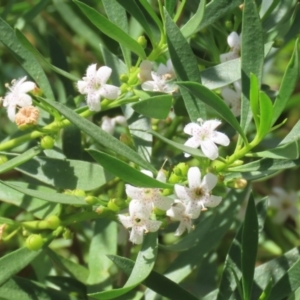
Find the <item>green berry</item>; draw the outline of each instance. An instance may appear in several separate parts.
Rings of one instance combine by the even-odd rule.
[[[61,222],[58,216],[54,215],[47,217],[46,219],[48,226],[48,228],[54,230],[58,228],[59,225],[60,227]]]
[[[3,164],[8,161],[8,160],[7,156],[3,155],[0,155],[0,165]]]
[[[42,236],[39,234],[31,234],[26,240],[26,247],[30,250],[36,251],[42,248],[42,247],[44,243]]]
[[[44,136],[41,140],[41,147],[44,149],[52,149],[54,145],[55,141],[54,140],[51,136]]]

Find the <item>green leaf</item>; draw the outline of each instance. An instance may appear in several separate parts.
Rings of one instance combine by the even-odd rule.
[[[117,223],[110,220],[103,219],[96,220],[93,232],[93,236],[90,244],[89,251],[88,265],[90,273],[87,281],[90,286],[89,293],[96,292],[100,290],[105,288],[106,290],[111,289],[112,280],[111,275],[110,269],[113,264],[107,257],[108,254],[116,254],[117,250],[118,240],[117,242],[118,232]]]
[[[85,198],[76,196],[64,194],[52,192],[53,193],[42,191],[25,188],[24,187],[20,185],[15,183],[13,184],[7,182],[1,181],[0,182],[0,183],[20,192],[26,195],[37,198],[41,200],[57,203],[73,205],[79,205],[83,206],[88,204],[84,201],[84,199]]]
[[[239,133],[246,142],[248,140],[247,139],[244,133],[237,120],[229,108],[221,98],[219,97],[213,92],[208,89],[202,85],[198,83],[192,82],[178,82],[177,84],[184,87],[185,88],[196,97],[206,104],[210,106]]]
[[[60,205],[55,203],[47,203],[39,199],[26,196],[21,192],[15,190],[5,185],[0,183],[0,197],[1,201],[7,203],[20,207],[26,211],[32,213],[36,218],[43,219],[50,215],[54,215],[60,213]],[[47,187],[39,186],[34,186],[33,184],[29,184],[31,188],[35,188],[35,189],[51,193],[55,191]],[[18,186],[22,184],[23,187],[28,187],[29,185],[28,183],[23,183],[17,182]]]
[[[51,102],[46,99],[42,100],[47,103],[47,104],[56,109],[69,120],[80,129],[89,136],[93,138],[96,142],[112,150],[144,168],[149,170],[155,173],[156,171],[152,165],[146,161],[141,158],[136,152],[129,147],[122,143],[118,140],[91,122],[81,117],[75,112],[70,109],[61,103]]]
[[[250,77],[252,72],[256,76],[258,83],[259,88],[261,84],[262,71],[264,59],[264,53],[263,32],[260,20],[255,1],[251,0],[245,0],[244,3],[243,13],[242,32],[241,58],[242,70],[241,79],[242,77],[242,98],[241,121],[241,126],[245,132],[251,120],[252,113],[251,113],[249,100],[250,96]]]
[[[258,245],[258,225],[257,214],[254,199],[252,194],[250,196],[247,207],[244,224],[243,223],[242,242],[242,254],[241,258],[242,262],[242,279],[243,295],[243,299],[248,300],[251,298],[251,294],[253,282],[255,265]]]
[[[201,23],[204,17],[205,13],[206,0],[201,0],[199,4],[198,8],[195,14],[190,18],[186,24],[185,23],[181,29],[180,28],[182,35],[186,38],[187,38],[194,34]]]
[[[177,26],[174,23],[169,15],[165,9],[166,26],[167,36],[167,41],[172,62],[179,81],[189,81],[200,82],[201,78],[199,73],[197,61],[189,45]],[[187,92],[187,91],[181,88],[180,89],[181,94],[184,100],[185,105],[191,121],[195,121],[199,118],[206,119],[206,112],[205,105]]]
[[[29,280],[19,277],[14,277],[8,281],[0,287],[0,294],[2,299],[7,299],[30,300],[34,299],[43,300],[51,300],[55,299],[64,300],[78,300],[78,298],[73,297],[61,291],[56,290],[45,286],[37,282]]]
[[[260,115],[260,124],[257,135],[261,140],[270,130],[272,125],[273,111],[273,107],[271,99],[264,92],[260,91],[259,94]]]
[[[34,147],[13,158],[9,160],[5,163],[0,165],[0,174],[8,171],[15,168],[20,165],[25,163],[26,162],[39,154],[42,150],[40,147]]]
[[[259,100],[260,100],[259,96],[260,88],[257,77],[252,73],[250,75],[250,104],[253,116],[255,123],[257,131],[258,130],[260,126],[260,117],[259,119],[260,113],[260,108],[259,104],[260,104]]]
[[[134,266],[131,274],[123,288],[115,289],[108,291],[98,292],[100,293],[89,294],[92,298],[104,300],[109,299],[113,299],[119,296],[123,295],[127,293],[144,281],[149,275],[152,270],[153,266],[154,266],[157,253],[157,232],[152,232],[154,233],[149,233],[144,237],[144,241],[141,249],[139,253]]]
[[[128,23],[125,9],[116,1],[114,0],[103,0],[102,2],[106,13],[110,21],[112,22],[128,34]],[[126,63],[128,70],[131,66],[131,53],[129,49],[121,44],[120,43],[120,47],[122,51],[125,63]]]
[[[48,247],[44,249],[45,253],[47,254],[54,264],[57,267],[79,281],[85,284],[89,275],[89,270],[83,266],[55,253],[55,252]]]
[[[94,9],[81,2],[73,0],[74,2],[94,25],[101,31],[108,36],[132,51],[145,60],[146,55],[141,45],[139,44],[121,29],[110,21],[100,14]]]
[[[299,78],[299,71],[298,48],[298,38],[295,43],[294,51],[285,71],[285,72],[279,91],[278,95],[275,100],[274,105],[274,114],[272,120],[272,124],[274,124],[284,109],[294,90]]]
[[[185,153],[188,153],[195,157],[206,157],[202,152],[200,149],[196,149],[191,147],[186,146],[183,144],[178,143],[166,138],[158,133],[158,132],[152,130],[148,131],[150,133],[154,136],[163,141],[167,144],[171,146],[176,149],[180,150]]]
[[[87,152],[101,165],[107,170],[116,176],[131,184],[141,187],[158,188],[173,188],[172,185],[161,182],[142,173],[130,166],[124,162],[114,157],[100,151],[92,149],[87,150]]]
[[[166,119],[170,111],[172,104],[172,96],[168,95],[158,95],[160,96],[155,96],[135,103],[131,106],[134,110],[143,115],[151,118],[160,119]]]
[[[177,299],[194,300],[199,299],[166,277],[154,271],[152,271],[149,275],[143,282],[143,284],[160,295],[161,295],[170,299]],[[108,258],[112,260],[124,273],[128,275],[131,273],[134,266],[134,261],[123,257],[112,255],[108,255]]]
[[[230,14],[230,12],[237,8],[244,1],[240,0],[214,0],[209,3],[206,8],[203,20],[198,28],[198,31],[213,24],[214,23],[218,20],[225,16]]]
[[[0,273],[0,286],[14,275],[20,271],[25,267],[35,258],[42,252],[42,250],[34,251],[32,251],[24,247],[9,253],[5,255],[0,258],[0,266],[1,264]],[[1,293],[0,291],[0,295],[3,296]],[[1,287],[0,290],[1,292]]]
[[[73,81],[77,81],[79,79],[78,77],[59,68],[49,63],[42,55],[28,40],[23,34],[22,32],[17,29],[15,31],[16,36],[18,40],[26,50],[27,50],[38,60],[44,64],[52,70],[57,73]]]
[[[105,184],[109,180],[111,179],[111,176],[107,175],[102,167],[88,162],[76,160],[70,160],[64,159],[64,160],[47,157],[36,157],[24,163],[16,169],[23,173],[44,183],[53,186],[58,189],[81,189],[87,191],[93,190]],[[20,157],[21,156],[17,156],[16,159]]]
[[[0,18],[0,40],[11,52],[16,59],[21,65],[30,75],[42,90],[46,97],[50,99],[50,100],[54,100],[54,96],[52,91],[51,86],[43,70],[38,62],[33,55],[24,48],[20,43],[16,36],[14,31],[5,21]]]

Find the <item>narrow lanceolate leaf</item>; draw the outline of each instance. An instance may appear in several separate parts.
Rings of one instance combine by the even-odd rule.
[[[121,178],[126,182],[140,187],[161,188],[172,188],[172,185],[161,182],[144,174],[133,168],[124,162],[105,153],[92,149],[87,150],[95,160],[107,170],[116,176]]]
[[[32,251],[24,247],[14,251],[0,258],[0,266],[1,264],[0,273],[0,286],[14,275],[20,271],[25,267],[35,258],[42,252],[42,250],[34,251]]]
[[[294,90],[299,77],[299,70],[298,47],[298,40],[297,38],[292,56],[285,71],[285,73],[280,87],[278,95],[275,100],[274,107],[274,111],[272,120],[272,124],[274,124],[284,109]]]
[[[32,53],[31,53],[21,45],[15,34],[14,30],[2,19],[0,17],[0,40],[11,52],[16,59],[34,80],[41,89],[48,99],[54,100],[54,96],[52,91],[51,86],[43,70],[38,62],[35,58]]]
[[[258,243],[258,225],[257,214],[254,199],[252,195],[250,195],[246,212],[245,219],[243,226],[242,241],[242,258],[241,256],[242,264],[242,279],[243,295],[243,299],[248,300],[251,298],[251,294],[253,282],[255,265]]]
[[[206,2],[205,0],[201,0],[199,4],[198,8],[196,12],[181,29],[181,32],[185,38],[187,38],[194,34],[201,23],[205,14],[205,8]]]
[[[142,283],[158,294],[171,299],[175,299],[194,300],[199,299],[186,290],[166,277],[154,271],[152,271],[149,275]],[[111,259],[125,274],[130,275],[134,266],[134,261],[123,257],[112,255],[108,255],[109,259]]]
[[[262,71],[264,58],[263,32],[260,19],[255,1],[251,0],[245,0],[244,3],[243,15],[242,32],[241,58],[242,66],[242,72],[241,76],[242,80],[242,99],[241,122],[241,126],[245,132],[251,120],[251,113],[249,100],[250,94],[250,74],[253,73],[257,77],[258,81],[259,88],[261,84]]]
[[[98,143],[108,148],[125,157],[131,161],[139,165],[145,169],[147,169],[155,173],[156,172],[155,168],[151,164],[144,160],[133,150],[103,130],[98,126],[87,120],[79,116],[75,112],[64,105],[60,103],[55,102],[51,102],[45,99],[43,99],[44,102],[56,109],[63,115],[68,119],[75,125],[85,133],[91,137]]]
[[[87,205],[87,203],[85,202],[83,197],[80,197],[76,196],[57,193],[54,192],[52,193],[25,188],[22,186],[15,184],[7,183],[9,182],[0,181],[3,184],[26,195],[40,199],[46,201],[57,203],[73,205]]]
[[[260,88],[257,77],[252,73],[250,75],[250,104],[257,131],[259,128],[260,122],[259,113],[260,115],[259,102],[259,94]]]
[[[150,274],[155,263],[157,252],[157,232],[152,232],[154,233],[149,233],[144,237],[144,241],[141,249],[139,253],[134,266],[131,274],[123,288],[116,289],[107,291],[103,291],[98,293],[90,294],[92,298],[104,300],[109,299],[113,299],[119,296],[123,295],[127,293],[144,281]]]
[[[270,131],[272,123],[273,111],[273,107],[271,99],[263,92],[261,90],[259,93],[260,114],[260,123],[258,131],[258,135],[261,139]]]
[[[189,45],[177,26],[172,20],[167,11],[165,11],[166,25],[167,37],[167,41],[172,62],[178,78],[181,81],[187,81],[200,82],[200,73],[199,73],[197,61]],[[206,119],[206,111],[205,106],[202,102],[197,100],[194,96],[190,95],[188,91],[184,89],[180,88],[181,94],[184,100],[185,105],[191,121],[195,121],[199,118]]]
[[[172,104],[172,96],[170,95],[158,95],[160,96],[155,96],[135,103],[131,106],[134,110],[143,115],[151,118],[160,119],[166,119],[170,111]]]
[[[108,36],[129,49],[135,53],[143,59],[145,59],[146,55],[143,48],[133,39],[121,29],[99,13],[94,9],[79,1],[74,1],[91,22],[101,31]]]
[[[213,92],[209,90],[209,89],[198,83],[192,82],[178,82],[178,85],[182,86],[185,88],[192,94],[197,98],[206,104],[210,106],[239,133],[245,141],[247,141],[246,137],[236,118],[231,111],[224,101]]]
[[[40,153],[42,149],[39,147],[34,147],[17,156],[9,160],[5,163],[1,165],[0,166],[0,174],[8,171],[26,162],[32,158],[36,156]]]

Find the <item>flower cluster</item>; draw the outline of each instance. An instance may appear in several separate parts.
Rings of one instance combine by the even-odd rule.
[[[141,88],[145,91],[159,92],[172,94],[178,89],[176,85],[170,81],[176,77],[171,60],[169,58],[166,65],[160,63],[156,72],[152,71],[152,63],[149,61],[143,61],[140,66],[140,72],[138,76],[142,83]]]
[[[171,220],[180,222],[175,234],[177,236],[182,235],[186,229],[189,233],[192,228],[192,220],[199,217],[201,210],[205,210],[209,207],[216,207],[221,201],[221,197],[212,195],[211,192],[217,183],[217,177],[210,173],[206,174],[201,181],[201,172],[198,167],[191,167],[187,173],[189,188],[175,183],[175,200],[162,195],[159,189],[155,188],[139,188],[126,184],[126,194],[132,199],[129,205],[129,216],[119,214],[119,221],[127,228],[131,228],[130,239],[133,243],[138,244],[142,243],[144,233],[157,231],[161,225],[161,221],[151,220],[151,215],[155,207],[166,212],[166,214]],[[161,182],[167,180],[160,171],[158,178]],[[141,171],[145,174],[152,177],[152,173],[148,171]]]
[[[233,88],[227,86],[221,89],[221,94],[223,98],[226,103],[231,109],[233,113],[236,117],[240,115],[241,103],[241,81],[239,80],[233,83]],[[224,53],[220,55],[220,62],[224,62],[235,59],[240,57],[241,41],[241,36],[239,36],[236,32],[232,32],[227,38],[227,42],[231,49],[228,53]]]

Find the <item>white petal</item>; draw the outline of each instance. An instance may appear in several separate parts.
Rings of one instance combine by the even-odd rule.
[[[230,48],[234,48],[235,50],[239,51],[240,47],[240,39],[239,35],[235,32],[232,32],[227,38],[227,42],[230,47]]]
[[[201,141],[196,137],[192,137],[188,139],[184,144],[186,146],[193,148],[197,148],[201,145]],[[191,154],[185,153],[185,157],[189,157],[190,155]]]
[[[224,134],[220,132],[215,131],[212,137],[212,141],[215,143],[225,146],[228,146],[230,142],[229,138]]]
[[[187,201],[190,199],[189,192],[188,194],[189,189],[181,185],[175,184],[174,189],[176,195],[180,200]]]
[[[142,173],[152,178],[153,178],[153,173],[151,171],[147,170],[141,170]]]
[[[87,93],[86,89],[87,85],[87,82],[82,80],[79,80],[77,83],[77,87],[78,91],[82,94],[86,94]]]
[[[25,94],[22,94],[20,95],[18,100],[19,100],[17,104],[19,105],[17,106],[24,107],[31,106],[32,104],[32,99],[29,95]]]
[[[105,115],[102,119],[101,129],[109,133],[109,134],[113,134],[115,129],[115,120],[106,116]]]
[[[167,66],[161,63],[161,65],[160,63],[157,69],[157,74],[161,76],[168,73],[168,70]]]
[[[142,219],[149,218],[151,214],[152,208],[152,206],[150,202],[148,202],[141,200],[136,200],[134,198],[131,202],[130,200],[129,209],[130,216],[137,216]]]
[[[199,216],[201,212],[202,208],[202,203],[200,201],[196,201],[192,200],[188,202],[186,206],[186,214],[190,215],[192,219],[197,219]]]
[[[100,98],[100,94],[97,92],[91,92],[87,94],[87,96],[86,101],[88,106],[91,111],[100,111],[101,109]]]
[[[134,226],[131,231],[129,240],[133,243],[136,244],[141,244],[143,241],[144,230],[143,227],[138,226]]]
[[[205,202],[204,205],[208,207],[215,207],[220,204],[220,203],[222,199],[222,197],[218,196],[211,195]]]
[[[131,228],[133,225],[132,221],[130,216],[126,216],[119,214],[118,217],[120,221],[125,228]]]
[[[102,85],[106,84],[106,83],[111,75],[112,71],[112,69],[106,66],[103,66],[99,68],[96,74],[97,80],[97,82],[101,83]]]
[[[150,61],[144,60],[146,61],[142,61],[142,63],[140,65],[140,71],[138,76],[140,80],[140,81],[144,82],[147,81],[151,81],[152,79],[151,73],[152,69],[152,63]]]
[[[14,105],[10,105],[7,107],[7,111],[8,117],[13,123],[15,120],[16,110],[16,106]]]
[[[168,210],[171,206],[173,202],[173,200],[169,198],[164,196],[160,196],[160,197],[154,200],[153,202],[155,207],[156,207],[162,210]]]
[[[88,80],[89,78],[89,80],[95,77],[97,72],[96,73],[97,64],[93,64],[91,65],[87,68],[86,75]]]
[[[144,82],[141,86],[141,88],[145,91],[156,91],[157,89],[157,84],[153,81],[148,81]]]
[[[158,231],[158,230],[162,223],[161,221],[151,220],[146,220],[145,222],[147,230],[150,232],[153,232]]]
[[[215,176],[215,175],[211,173],[207,173],[204,177],[202,183],[202,185],[206,187],[209,190],[207,191],[211,191],[216,185],[218,180],[217,176]]]
[[[213,131],[222,123],[221,121],[214,119],[210,120],[208,120],[203,123],[202,127],[206,129],[206,130]]]
[[[125,117],[123,116],[116,116],[114,119],[116,123],[122,126],[127,126],[127,122]]]
[[[143,189],[142,188],[138,188],[128,184],[126,184],[125,187],[125,189],[127,196],[133,199],[141,200],[142,198],[143,193]]]
[[[211,141],[210,140],[206,140],[201,143],[201,149],[205,156],[211,159],[211,160],[215,160],[219,155],[217,146]]]
[[[231,104],[236,101],[240,101],[240,96],[237,92],[232,89],[228,87],[223,87],[221,91],[221,94],[224,100],[227,104]]]
[[[173,220],[178,220],[178,221],[182,220],[184,214],[186,209],[185,205],[179,200],[176,199],[170,208],[167,210],[166,215],[170,217]]]
[[[188,178],[189,188],[194,189],[195,189],[201,186],[201,172],[199,168],[197,167],[192,167],[190,168],[189,168],[187,176]]]
[[[22,83],[19,90],[20,93],[27,93],[35,89],[36,88],[36,84],[35,83],[30,81],[25,81],[27,82]]]
[[[194,135],[194,133],[200,130],[201,130],[200,124],[199,126],[197,123],[191,123],[187,124],[184,128],[184,131],[185,133],[190,135]]]
[[[100,87],[99,91],[102,97],[106,98],[110,100],[111,100],[117,99],[121,92],[119,88],[120,87],[112,86],[114,85],[109,85],[105,84]]]
[[[158,171],[156,178],[158,181],[165,183],[166,181],[166,177],[165,173],[162,169]]]

